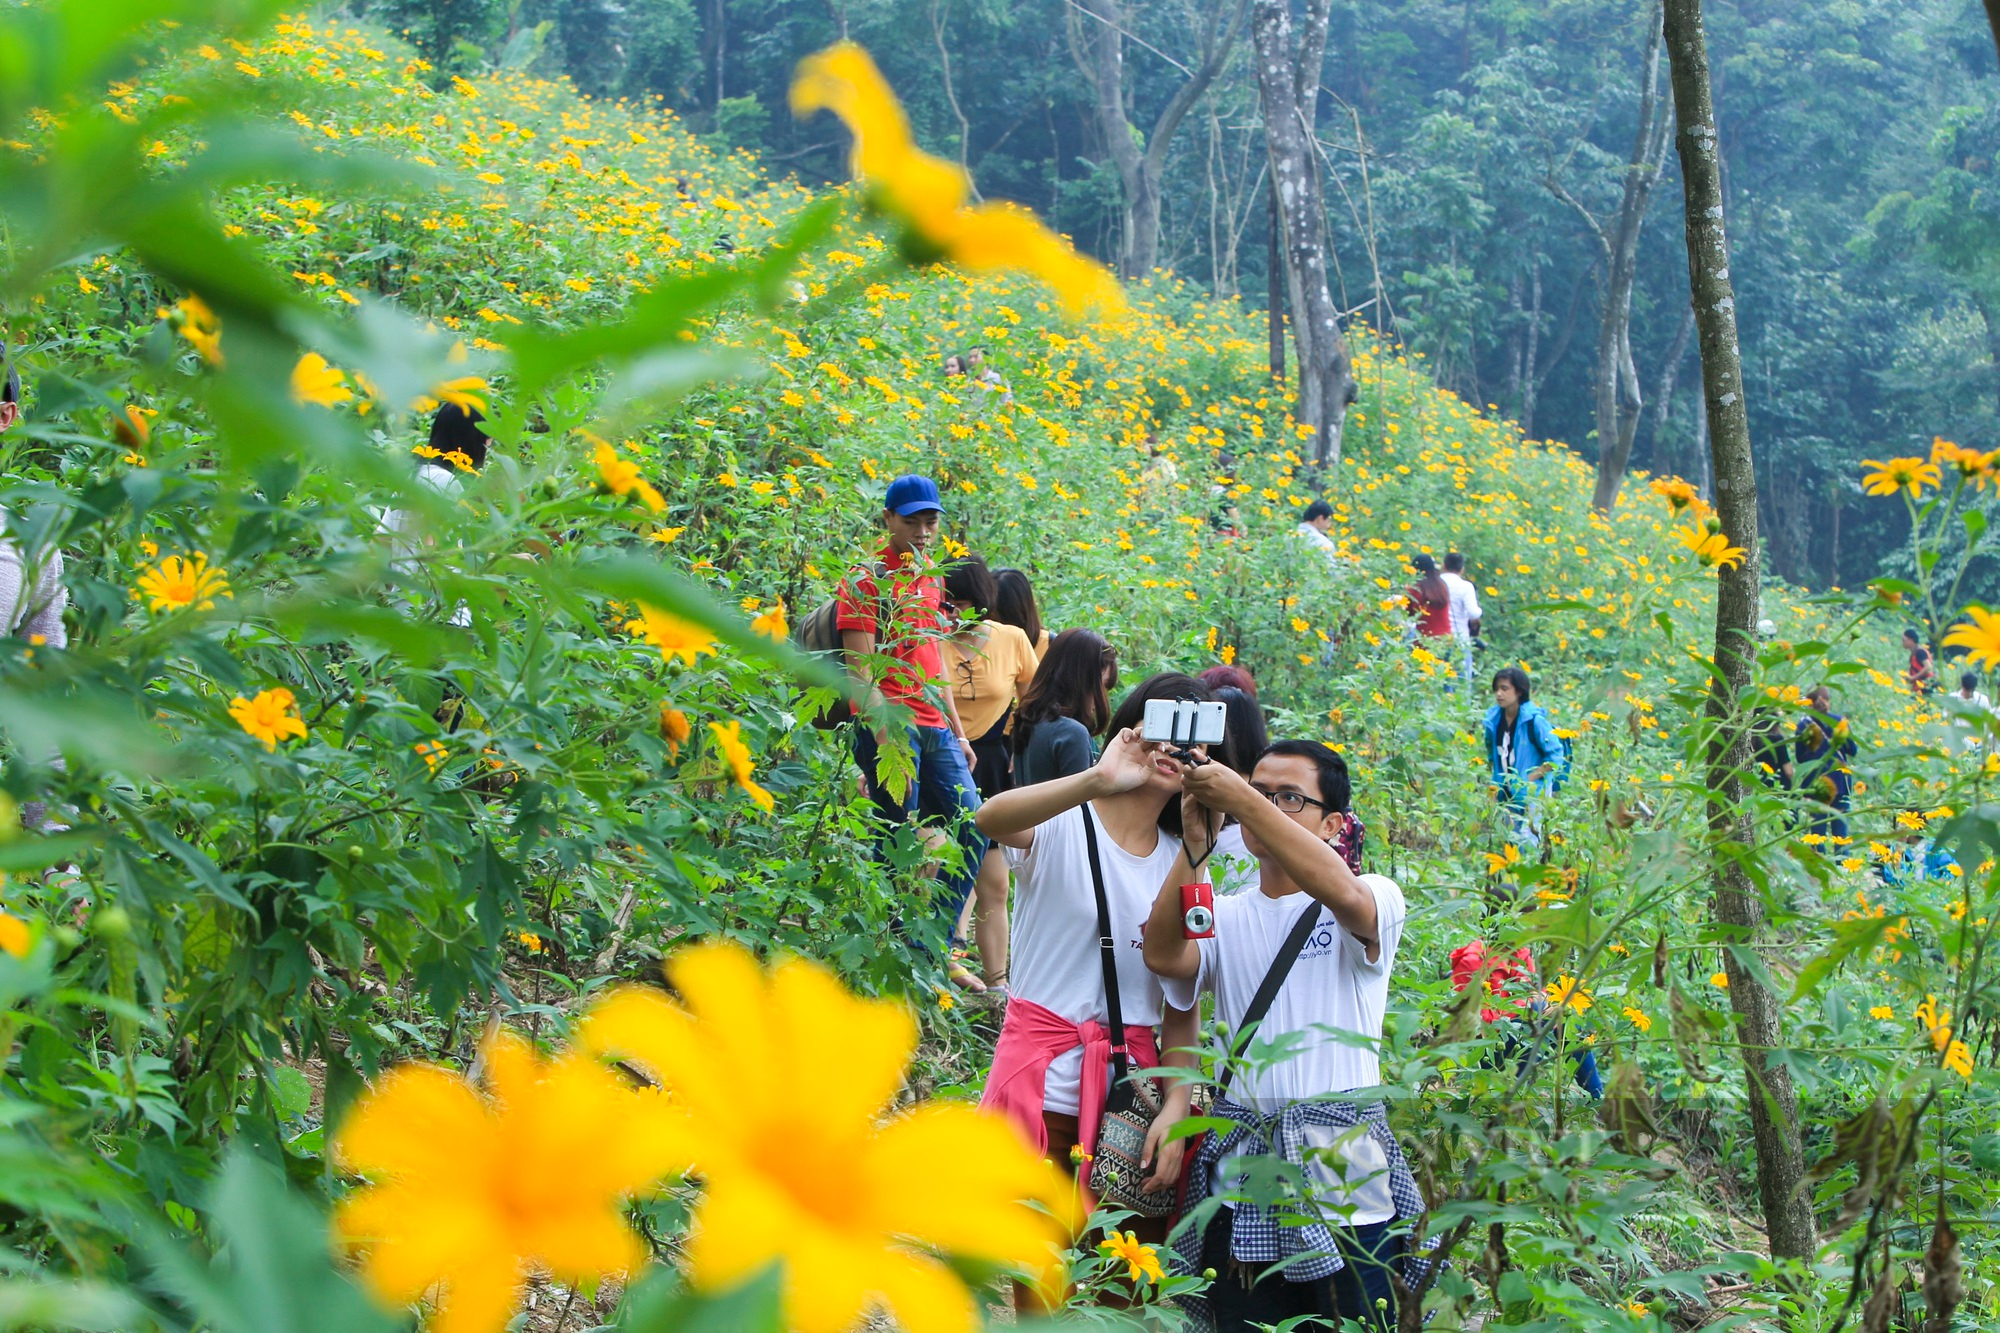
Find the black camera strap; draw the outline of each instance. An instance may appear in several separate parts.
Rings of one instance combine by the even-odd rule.
[[[1113,937],[1108,901],[1101,863],[1095,816],[1087,799],[1081,807],[1095,902],[1098,937],[1114,1068],[1114,1076],[1106,1098],[1106,1111],[1120,1111],[1130,1102],[1132,1095],[1128,1082],[1129,1064],[1116,962],[1117,944]]]
[[[1269,1011],[1320,916],[1321,904],[1313,899],[1297,919],[1269,967],[1242,1018],[1231,1046],[1229,1062],[1219,1086],[1219,1095],[1226,1096],[1233,1081],[1238,1063],[1249,1046],[1258,1026]]]

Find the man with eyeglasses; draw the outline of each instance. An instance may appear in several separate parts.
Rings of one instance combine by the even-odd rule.
[[[1144,957],[1173,1005],[1190,1009],[1206,989],[1238,1055],[1245,1017],[1268,976],[1283,977],[1254,1031],[1260,1058],[1241,1064],[1233,1058],[1210,1114],[1236,1127],[1205,1138],[1188,1170],[1188,1207],[1213,1193],[1225,1201],[1204,1230],[1178,1236],[1176,1246],[1193,1269],[1213,1268],[1219,1276],[1204,1296],[1219,1333],[1277,1324],[1302,1316],[1355,1319],[1371,1330],[1397,1326],[1390,1266],[1399,1264],[1407,1226],[1425,1207],[1378,1098],[1365,1092],[1381,1083],[1378,1053],[1391,971],[1406,917],[1404,897],[1392,879],[1360,872],[1359,839],[1334,847],[1350,818],[1351,782],[1343,757],[1317,741],[1285,740],[1266,747],[1247,780],[1219,762],[1189,764],[1183,776],[1185,851],[1157,897],[1144,935]],[[1187,937],[1181,886],[1191,880],[1223,815],[1236,817],[1259,872],[1254,888],[1215,899],[1212,938]],[[1270,1182],[1272,1171],[1245,1172],[1245,1160],[1275,1151],[1289,1163],[1280,1201],[1267,1185],[1246,1190],[1246,1178]],[[1297,949],[1281,974],[1273,965],[1288,947]],[[1333,1095],[1358,1091],[1362,1100],[1337,1100]]]

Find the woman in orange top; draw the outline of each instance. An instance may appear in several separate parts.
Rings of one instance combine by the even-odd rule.
[[[1451,634],[1449,586],[1444,582],[1434,558],[1427,554],[1418,554],[1412,562],[1421,579],[1406,590],[1410,613],[1416,618],[1416,630],[1421,636],[1447,639]]]
[[[1039,658],[1024,631],[992,614],[999,599],[994,577],[981,557],[969,555],[955,562],[946,573],[944,597],[947,609],[956,616],[956,630],[941,643],[944,669],[975,756],[973,775],[983,801],[1013,787],[1012,752],[1008,734],[1015,702],[1034,680]],[[984,984],[956,960],[950,970],[953,981],[973,991],[1005,987],[1009,949],[1008,870],[1002,849],[989,845],[982,857],[973,891],[959,911],[956,941],[962,943],[970,924],[979,951]]]

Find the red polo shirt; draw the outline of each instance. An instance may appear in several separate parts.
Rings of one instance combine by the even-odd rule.
[[[867,631],[876,637],[877,651],[894,659],[882,669],[877,683],[885,700],[910,708],[914,725],[944,728],[947,720],[925,691],[943,680],[943,671],[938,636],[943,632],[943,584],[937,576],[908,572],[913,564],[885,545],[872,562],[839,587],[837,629]],[[889,588],[882,588],[873,571],[872,563],[880,563],[888,573]],[[878,611],[886,599],[892,619],[887,628],[878,625]]]

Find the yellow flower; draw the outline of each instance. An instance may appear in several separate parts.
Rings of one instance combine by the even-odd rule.
[[[681,951],[666,968],[681,1004],[652,988],[625,987],[585,1016],[578,1042],[593,1052],[621,1058],[656,1080],[685,1115],[694,1168],[705,1185],[687,1251],[690,1282],[702,1289],[727,1289],[781,1259],[784,1264],[784,1323],[800,1333],[846,1333],[874,1309],[915,1333],[971,1333],[980,1321],[962,1279],[933,1254],[1040,1273],[1051,1267],[1061,1228],[1023,1201],[1036,1198],[1066,1214],[1073,1209],[1074,1189],[1023,1142],[1007,1122],[960,1103],[933,1101],[885,1120],[917,1040],[915,1017],[902,1004],[854,997],[821,965],[793,958],[764,971],[741,946],[713,942]]]
[[[335,1229],[346,1243],[362,1252],[361,1273],[373,1293],[387,1306],[404,1307],[442,1283],[441,1305],[429,1327],[436,1333],[496,1333],[508,1322],[532,1268],[574,1285],[637,1269],[647,1253],[622,1216],[625,1202],[688,1164],[689,1137],[662,1096],[634,1090],[594,1058],[579,1052],[543,1064],[522,1039],[505,1033],[485,1047],[490,1097],[484,1099],[464,1077],[432,1066],[409,1064],[388,1073],[358,1103],[335,1139],[336,1159],[371,1182],[341,1203]]]
[[[1650,482],[1650,490],[1668,500],[1673,513],[1677,514],[1691,505],[1699,502],[1698,492],[1692,484],[1678,477],[1659,477]]]
[[[517,940],[528,952],[538,954],[544,952],[544,943],[538,934],[526,931],[517,933]]]
[[[717,650],[715,637],[700,627],[641,602],[639,606],[641,618],[629,621],[625,625],[627,631],[660,649],[663,662],[679,657],[686,665],[693,666],[701,653],[715,654]]]
[[[1104,267],[1082,256],[1023,209],[999,202],[966,208],[970,184],[961,168],[917,149],[904,111],[867,51],[852,42],[840,42],[800,62],[791,89],[791,106],[796,117],[828,109],[847,124],[854,141],[850,167],[855,177],[870,187],[872,200],[907,224],[914,249],[946,258],[972,271],[1008,270],[1033,274],[1053,288],[1073,315],[1094,307],[1108,316],[1124,310],[1124,299],[1116,281]]]
[[[1744,548],[1731,545],[1725,535],[1720,532],[1711,532],[1704,527],[1694,526],[1677,531],[1677,539],[1693,553],[1703,567],[1730,567],[1740,563],[1745,553]]]
[[[1157,1282],[1164,1280],[1164,1272],[1154,1247],[1140,1242],[1134,1232],[1119,1233],[1113,1230],[1098,1247],[1099,1252],[1117,1262],[1124,1262],[1128,1267],[1128,1280],[1136,1285],[1142,1280]]]
[[[1970,662],[1992,669],[2000,666],[2000,616],[1975,605],[1964,609],[1971,622],[1955,624],[1945,635],[1943,643],[1947,647],[1961,647],[1968,650],[1967,657]]]
[[[191,557],[170,556],[141,573],[137,581],[137,593],[149,600],[149,608],[154,611],[183,609],[191,606],[201,610],[212,610],[216,598],[233,596],[229,589],[227,575],[222,569],[209,569],[206,553],[198,552]]]
[[[1942,1062],[1943,1067],[1970,1081],[1973,1069],[1969,1050],[1963,1041],[1950,1041]]]
[[[427,740],[418,743],[413,747],[416,753],[425,761],[429,775],[434,777],[443,766],[448,749],[443,742],[435,740]]]
[[[767,812],[774,808],[774,798],[770,792],[753,780],[754,762],[748,748],[740,738],[740,722],[732,721],[726,724],[712,722],[708,725],[738,785],[757,804]]]
[[[225,362],[220,347],[220,321],[211,309],[196,295],[190,294],[181,300],[170,310],[160,310],[160,316],[198,351],[206,362],[219,367]]]
[[[1868,1012],[1871,1018],[1879,1020],[1893,1020],[1895,1011],[1888,1005],[1878,1005],[1870,1008]]]
[[[15,958],[25,958],[32,944],[32,936],[28,923],[10,913],[0,912],[0,950]]]
[[[237,697],[230,703],[228,711],[245,732],[264,743],[268,751],[274,751],[279,740],[289,737],[304,738],[308,730],[297,713],[295,697],[290,689],[279,687],[261,691],[252,698]]]
[[[751,620],[751,628],[754,632],[776,640],[784,640],[789,633],[784,603],[782,597],[772,608]]]
[[[347,386],[345,373],[330,365],[318,352],[308,352],[299,359],[291,374],[291,393],[295,402],[330,408],[353,400],[353,391]]]
[[[1942,1052],[1946,1050],[1952,1034],[1951,1015],[1948,1011],[1941,1011],[1937,1008],[1935,995],[1927,995],[1926,1000],[1915,1007],[1914,1016],[1926,1030],[1935,1050]]]
[[[1625,1307],[1626,1312],[1637,1318],[1648,1318],[1651,1313],[1650,1307],[1641,1301],[1634,1299],[1627,1302]]]
[[[1560,974],[1555,982],[1545,987],[1545,997],[1550,1004],[1559,1007],[1567,1007],[1578,1013],[1588,1010],[1593,1002],[1588,993],[1582,990],[1580,980],[1567,974]]]
[[[1728,989],[1730,984],[1726,972],[1716,971],[1709,979],[1711,984],[1719,988]]]
[[[641,475],[637,465],[620,456],[614,447],[604,440],[597,440],[594,447],[594,460],[599,470],[602,487],[609,493],[619,495],[637,494],[651,512],[658,513],[665,508],[665,500]]]
[[[133,451],[142,450],[150,443],[150,423],[148,410],[128,403],[112,417],[113,437]]]
[[[681,526],[656,529],[648,535],[648,540],[665,545],[672,543],[685,533],[686,528]]]
[[[1902,457],[1886,461],[1864,460],[1862,466],[1876,471],[1863,473],[1862,481],[1867,495],[1888,496],[1905,490],[1912,499],[1918,498],[1926,487],[1941,486],[1941,472],[1938,464],[1913,457]]]
[[[1935,436],[1930,457],[1931,463],[1956,469],[1962,482],[1969,482],[1982,491],[1992,478],[1996,459],[2000,459],[2000,451],[1982,453],[1978,450],[1965,448]]]
[[[489,387],[485,379],[475,376],[462,376],[439,382],[431,387],[429,399],[452,403],[467,412],[478,411],[482,416],[488,413],[488,401],[481,395]],[[418,410],[431,410],[428,405]]]
[[[1501,853],[1486,853],[1487,869],[1489,874],[1497,876],[1506,872],[1521,860],[1519,849],[1514,843],[1504,844]]]
[[[1652,1019],[1642,1011],[1634,1007],[1628,1007],[1622,1008],[1622,1014],[1636,1027],[1643,1033],[1649,1032],[1652,1025]]]
[[[681,747],[691,736],[691,723],[684,713],[662,701],[659,712],[659,725],[662,738],[668,746],[670,758],[677,758]]]

